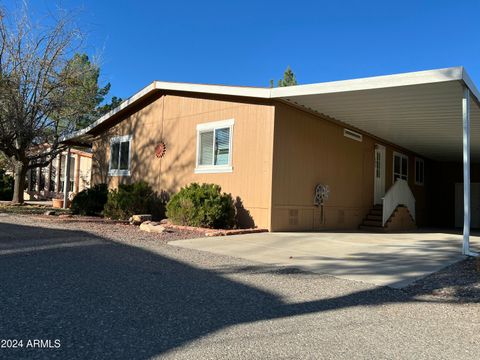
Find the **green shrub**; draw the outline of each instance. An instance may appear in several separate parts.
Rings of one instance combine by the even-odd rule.
[[[193,183],[181,189],[177,194],[173,195],[167,205],[167,216],[173,223],[183,225],[222,229],[231,228],[234,224],[234,219],[235,213],[233,200],[230,194],[222,193],[220,186],[213,184],[201,184]]]
[[[13,177],[5,174],[5,170],[1,169],[0,170],[0,200],[8,200],[8,201],[12,200],[13,196],[13,191],[14,181]]]
[[[163,218],[165,214],[165,202],[164,197],[159,196],[146,182],[141,181],[131,184],[120,184],[118,189],[112,190],[108,193],[108,198],[104,208],[104,215],[112,219],[127,220],[134,214],[151,214],[153,219],[156,220]]]
[[[89,189],[86,189],[78,193],[73,199],[71,205],[71,209],[72,213],[76,214],[85,215],[97,215],[101,214],[106,203],[107,202],[108,188],[106,184],[98,184]]]

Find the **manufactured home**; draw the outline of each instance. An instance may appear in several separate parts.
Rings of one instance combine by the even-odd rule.
[[[373,230],[397,230],[431,226],[452,227],[463,224],[465,216],[469,216],[473,225],[480,226],[480,130],[479,93],[463,67],[451,68],[341,81],[277,88],[260,88],[165,82],[155,81],[91,125],[64,140],[69,144],[92,146],[92,183],[108,183],[110,187],[145,179],[157,191],[173,192],[192,182],[216,183],[241,203],[244,210],[242,223],[276,231],[303,231],[368,229]],[[464,212],[463,199],[468,197],[472,187],[471,214]]]

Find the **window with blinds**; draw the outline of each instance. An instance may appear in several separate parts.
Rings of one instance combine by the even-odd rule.
[[[197,148],[197,166],[195,170],[196,173],[219,172],[228,172],[232,171],[231,162],[231,151],[233,124],[233,120],[226,120],[228,121],[223,121],[204,124],[199,124],[197,127],[197,137],[198,141]]]

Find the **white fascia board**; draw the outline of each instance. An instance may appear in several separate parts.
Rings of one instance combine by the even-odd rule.
[[[366,90],[386,88],[406,86],[459,80],[463,80],[463,67],[453,67],[441,69],[398,74],[355,79],[305,85],[301,85],[288,87],[282,87],[271,89],[271,98],[285,98],[306,95],[312,95],[345,92]]]
[[[199,84],[181,83],[167,82],[155,81],[156,89],[163,90],[178,91],[200,93],[222,95],[226,95],[261,98],[270,98],[270,88],[261,88],[245,87],[231,86],[213,85]]]

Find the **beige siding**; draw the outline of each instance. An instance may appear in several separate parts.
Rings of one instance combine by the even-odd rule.
[[[338,229],[356,229],[373,204],[374,148],[376,143],[386,146],[386,190],[392,185],[393,151],[398,151],[409,156],[409,183],[417,200],[417,221],[422,224],[425,212],[425,186],[414,185],[414,154],[364,134],[362,143],[343,136],[343,126],[324,118],[279,102],[273,103],[195,95],[179,95],[169,94],[149,99],[128,116],[118,119],[119,123],[103,134],[94,144],[93,183],[106,182],[113,188],[120,182],[127,183],[144,179],[158,191],[176,192],[181,187],[193,182],[219,183],[223,190],[240,199],[257,226],[276,231]],[[223,120],[234,119],[232,159],[233,173],[195,174],[196,144],[196,124]],[[131,176],[115,177],[108,176],[109,143],[110,137],[119,135],[132,135]],[[314,187],[320,183],[329,185],[331,193],[324,210],[325,223],[321,224],[321,211],[313,205]],[[165,141],[167,151],[163,159],[155,157],[155,147],[161,141]],[[428,160],[424,158],[427,175]],[[249,224],[247,214],[243,225]]]
[[[273,133],[273,120],[274,114],[273,105],[242,102],[232,99],[224,100],[184,96],[166,95],[151,100],[140,109],[106,132],[94,145],[93,178],[94,183],[107,182],[111,188],[122,182],[144,180],[151,184],[158,192],[164,190],[171,193],[192,182],[203,182],[219,184],[225,192],[231,193],[234,198],[238,197],[258,227],[270,228]],[[196,124],[223,120],[234,119],[232,159],[233,173],[195,174],[196,148]],[[115,135],[132,135],[131,177],[108,177],[109,139]],[[161,160],[155,157],[155,147],[162,139],[166,145],[166,154]]]
[[[362,143],[343,136],[342,126],[312,114],[284,104],[277,104],[275,112],[275,124],[272,201],[272,231],[336,229],[353,229],[357,228],[373,204],[374,172],[374,147],[376,143],[386,146],[386,191],[392,185],[392,175],[393,147],[364,134]],[[324,222],[322,225],[320,209],[313,205],[314,191],[315,187],[319,183],[329,185],[330,193],[324,209]],[[400,151],[409,156],[409,183],[419,203],[424,204],[424,187],[414,186],[414,156],[408,152]]]

